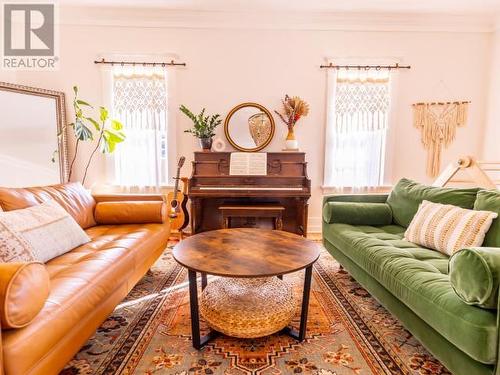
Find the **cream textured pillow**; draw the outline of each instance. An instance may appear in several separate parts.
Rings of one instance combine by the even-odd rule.
[[[424,200],[418,210],[405,233],[405,240],[430,248],[434,249],[451,256],[455,252],[464,248],[481,246],[484,240],[485,236],[493,221],[499,215],[495,212],[464,209],[456,206],[434,203]]]
[[[51,200],[38,205],[23,209],[4,212],[0,212],[0,262],[23,262],[36,261],[45,262],[69,251],[74,248],[90,241],[89,237],[69,214],[55,201]]]

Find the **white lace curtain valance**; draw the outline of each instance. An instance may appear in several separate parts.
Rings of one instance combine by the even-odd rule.
[[[335,130],[338,132],[345,132],[359,130],[378,130],[387,128],[387,120],[386,116],[389,109],[389,71],[341,70],[337,72],[335,96]]]
[[[154,73],[152,74],[124,74],[119,72],[114,74],[113,79],[113,107],[117,116],[122,117],[128,117],[134,115],[142,116],[148,114],[148,116],[165,113],[167,106],[166,85],[165,74]],[[156,125],[151,121],[146,121],[141,124],[150,128]]]

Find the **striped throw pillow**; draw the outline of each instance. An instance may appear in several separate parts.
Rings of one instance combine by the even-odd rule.
[[[465,209],[455,206],[435,203],[423,200],[416,214],[412,220],[405,234],[405,240],[433,249],[437,250],[450,256],[457,251],[464,248],[481,246],[484,240],[485,236],[493,221],[499,215],[493,212]]]

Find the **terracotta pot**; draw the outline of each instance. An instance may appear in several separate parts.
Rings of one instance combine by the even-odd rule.
[[[212,143],[213,141],[212,137],[208,137],[204,138],[199,138],[200,144],[204,152],[205,151],[210,151],[212,147]]]

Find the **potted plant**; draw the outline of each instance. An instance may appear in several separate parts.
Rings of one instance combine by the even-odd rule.
[[[194,136],[200,140],[200,145],[204,151],[210,151],[212,146],[213,138],[215,134],[215,128],[220,125],[222,121],[219,114],[209,115],[205,115],[205,107],[198,115],[194,115],[185,105],[181,105],[179,109],[183,113],[189,118],[193,121],[193,128],[183,131],[186,133],[190,133]]]
[[[284,100],[282,100],[283,110],[283,114],[275,110],[275,112],[280,118],[287,126],[288,130],[286,141],[286,150],[298,150],[298,142],[295,137],[294,132],[294,127],[296,123],[301,117],[306,116],[309,112],[309,105],[303,100],[299,96],[291,97],[286,94]]]
[[[110,154],[114,152],[117,144],[125,141],[125,136],[122,123],[115,119],[110,119],[109,112],[105,107],[99,106],[99,116],[95,118],[88,114],[86,110],[91,110],[95,107],[78,97],[78,87],[74,85],[73,89],[74,93],[73,106],[75,117],[73,122],[65,126],[58,136],[62,137],[63,131],[68,127],[72,128],[75,139],[75,149],[69,167],[68,181],[72,178],[74,165],[78,154],[80,142],[92,142],[97,137],[95,145],[87,159],[84,169],[84,174],[81,182],[84,186],[90,165],[95,155],[98,150],[105,154]],[[55,162],[54,156],[52,161]]]

